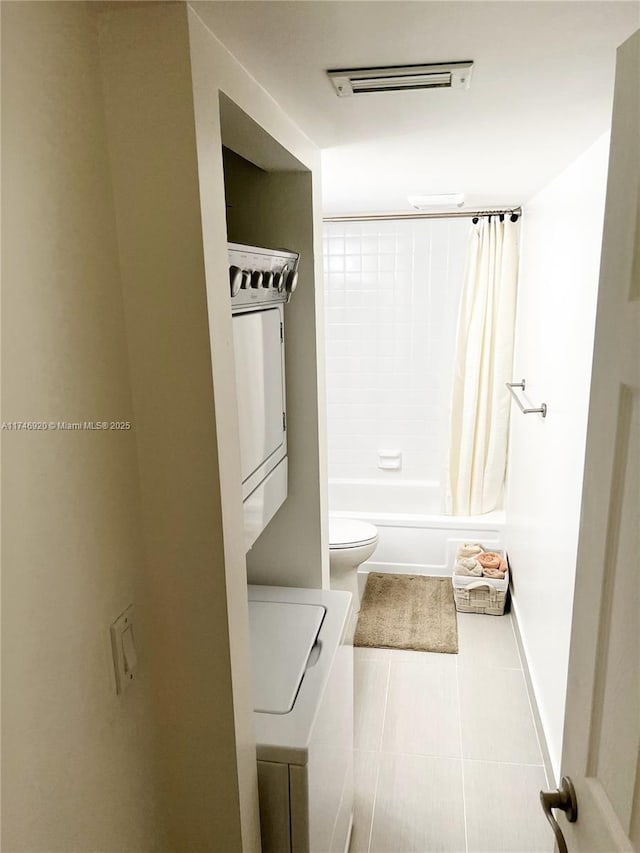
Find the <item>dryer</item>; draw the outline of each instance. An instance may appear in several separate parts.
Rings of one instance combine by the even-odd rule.
[[[346,853],[350,840],[353,812],[353,648],[349,629],[352,610],[351,595],[345,592],[249,585],[249,601],[254,711],[263,853]]]
[[[257,538],[287,497],[287,432],[284,345],[284,306],[297,286],[299,254],[293,252],[228,243],[228,250],[234,355],[242,481],[243,512],[246,550],[250,549]]]

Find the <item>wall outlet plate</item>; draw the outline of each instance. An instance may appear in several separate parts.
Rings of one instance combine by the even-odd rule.
[[[111,639],[116,685],[116,692],[120,695],[134,679],[137,666],[137,655],[135,647],[134,622],[134,608],[133,603],[117,618],[110,628]]]

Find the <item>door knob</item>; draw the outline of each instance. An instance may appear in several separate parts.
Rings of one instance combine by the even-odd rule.
[[[559,853],[568,853],[564,836],[552,810],[557,809],[564,811],[569,822],[576,822],[578,815],[578,809],[577,800],[573,783],[569,777],[563,777],[560,788],[555,791],[540,791],[540,800],[543,811],[553,830],[558,848]]]

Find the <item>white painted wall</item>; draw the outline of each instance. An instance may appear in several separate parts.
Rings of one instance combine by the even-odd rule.
[[[303,253],[298,290],[286,310],[286,359],[288,404],[289,497],[248,554],[247,563],[249,582],[318,588],[328,585],[328,558],[326,476],[326,430],[324,420],[324,396],[322,316],[323,300],[321,259],[320,153],[255,80],[249,76],[200,18],[209,5],[196,3],[189,11],[189,21],[200,188],[215,399],[223,431],[219,440],[225,539],[231,537],[235,547],[241,513],[239,459],[227,254],[222,142],[233,147],[235,152],[266,169],[263,182],[252,185],[253,228],[247,228],[248,240],[269,245],[285,245]],[[292,161],[297,161],[300,171],[283,172]],[[240,571],[243,582],[248,574],[238,568],[229,571]],[[250,224],[240,212],[238,220]],[[239,566],[237,553],[232,565]]]
[[[142,532],[134,415],[95,28],[85,3],[2,3],[3,421],[129,420],[134,428],[126,432],[76,431],[3,432],[3,556],[2,849],[10,851],[152,851],[166,846],[165,819],[155,800],[155,712],[150,674],[149,611],[143,590],[145,559]],[[139,674],[124,695],[116,696],[108,626],[131,602],[135,602],[135,633],[139,656]]]
[[[249,583],[317,588],[328,587],[328,553],[321,540],[321,519],[324,515],[318,482],[326,483],[326,469],[319,452],[319,436],[324,430],[324,417],[318,403],[319,364],[316,349],[308,344],[315,338],[317,293],[314,288],[314,246],[312,222],[312,174],[297,163],[297,171],[264,171],[228,151],[225,160],[225,189],[229,207],[227,215],[229,240],[250,245],[293,247],[300,254],[298,287],[284,310],[287,412],[288,498],[247,554],[247,575]],[[287,200],[284,204],[274,204],[274,199]],[[306,558],[300,561],[301,550]]]
[[[99,15],[100,54],[137,434],[143,526],[148,562],[147,603],[152,612],[150,662],[156,687],[155,696],[159,725],[158,798],[168,819],[169,843],[173,848],[208,849],[217,844],[233,849],[258,847],[255,765],[248,760],[253,740],[248,669],[248,623],[242,559],[232,562],[233,545],[241,531],[227,523],[223,513],[221,457],[234,461],[234,443],[226,445],[218,429],[211,350],[187,6],[181,4],[114,5]],[[224,220],[213,231],[224,241]]]
[[[444,219],[373,222],[325,222],[324,241],[326,309],[329,477],[344,479],[374,479],[392,485],[407,481],[441,482],[445,469],[458,303],[463,280],[470,220]],[[381,470],[378,466],[379,449],[398,449],[403,453],[401,470]]]
[[[546,420],[537,415],[524,415],[512,406],[505,537],[513,571],[513,600],[554,770],[557,776],[560,765],[580,509],[608,155],[608,135],[604,136],[524,206],[513,379],[527,379],[526,397],[536,406],[545,401],[549,407]]]
[[[3,432],[3,492],[6,497],[3,549],[3,849],[19,851],[259,850],[255,744],[251,709],[245,565],[230,312],[219,103],[222,90],[311,170],[320,160],[315,148],[185,4],[3,3],[3,308],[4,332],[3,419],[8,420],[129,420],[135,427],[126,433]],[[135,604],[139,675],[124,696],[115,696],[108,626],[132,600]],[[321,583],[326,537],[322,431],[316,423],[314,473],[305,481],[314,503],[315,558],[309,571]],[[305,319],[305,370],[319,353],[312,309]],[[310,242],[319,241],[318,174],[309,176],[314,198],[307,226]],[[298,304],[321,310],[321,292],[312,289],[321,262],[309,252],[309,297]],[[313,383],[316,404],[323,390]]]

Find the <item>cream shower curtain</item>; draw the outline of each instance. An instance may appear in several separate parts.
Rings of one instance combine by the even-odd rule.
[[[449,474],[449,507],[452,515],[474,515],[488,512],[500,506],[503,493],[507,454],[510,396],[504,382],[511,381],[518,261],[518,222],[512,222],[507,214],[503,222],[496,216],[481,218],[471,227],[465,277],[459,312],[450,429]]]

